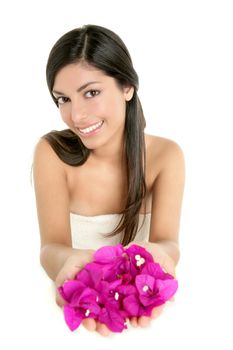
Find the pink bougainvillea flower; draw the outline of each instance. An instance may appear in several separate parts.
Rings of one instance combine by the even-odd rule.
[[[94,257],[94,262],[96,262],[106,264],[111,263],[115,260],[119,258],[122,258],[122,256],[124,253],[124,249],[122,245],[120,244],[115,245],[117,246],[105,246],[100,248],[95,252]]]
[[[68,305],[64,305],[63,310],[66,323],[71,331],[73,331],[79,327],[84,317],[83,316],[83,315],[78,308],[76,310],[72,307]]]
[[[142,315],[149,316],[150,316],[149,308],[147,313],[142,311],[144,311],[144,310],[141,305],[138,295],[139,294],[131,294],[129,295],[123,299],[123,307],[127,314],[127,315],[129,318],[134,317],[138,317]]]
[[[127,328],[126,324],[126,320],[127,314],[122,308],[122,299],[124,298],[124,294],[122,292],[122,280],[118,279],[112,282],[105,281],[101,281],[98,287],[99,297],[98,303],[102,306],[101,310],[98,316],[98,320],[106,325],[111,331],[116,332],[122,332],[126,328]]]
[[[94,262],[89,262],[91,263],[87,263],[83,269],[79,271],[77,275],[76,276],[76,280],[80,281],[85,284],[85,285],[95,289],[103,278],[103,273],[102,269],[100,269],[99,265]]]
[[[86,286],[85,284],[79,281],[73,280],[68,280],[62,285],[64,286],[59,287],[58,290],[63,299],[68,303],[70,303],[74,294],[78,294],[80,295],[85,288]]]
[[[130,247],[125,249],[125,251],[130,258],[132,262],[136,263],[136,267],[137,266],[143,265],[146,262],[154,262],[153,257],[145,248],[135,244],[132,244]],[[144,258],[145,261],[141,261],[143,262],[137,264],[137,262],[140,258]],[[137,257],[137,255],[140,255],[140,257]],[[136,255],[136,259],[135,257]]]
[[[94,263],[98,264],[103,274],[103,279],[105,280],[112,281],[123,276],[125,281],[131,281],[131,276],[127,273],[129,272],[128,263],[128,257],[124,250],[123,245],[119,244],[115,246],[105,246],[97,250],[94,256]]]
[[[77,274],[74,280],[65,282],[63,286],[58,289],[66,303],[64,307],[64,314],[66,322],[70,329],[73,330],[77,328],[84,318],[91,317],[103,323],[113,332],[121,332],[127,328],[126,319],[131,317],[150,316],[154,307],[163,304],[173,296],[177,289],[178,283],[173,276],[165,272],[158,263],[154,262],[152,255],[144,248],[135,244],[126,249],[120,244],[113,246],[105,246],[99,249],[95,252],[93,261],[85,265],[83,269]]]
[[[139,300],[143,306],[151,306],[155,307],[163,304],[172,297],[175,293],[178,287],[177,280],[173,279],[156,279],[149,275],[142,274],[135,277],[135,284],[137,288],[139,295]]]
[[[103,308],[101,310],[98,319],[100,322],[105,324],[111,331],[116,332],[121,332],[125,329],[127,328],[125,313],[117,308],[115,308],[115,305],[110,302],[107,302]]]
[[[174,277],[168,273],[163,270],[159,263],[155,262],[151,263],[149,263],[144,266],[141,271],[141,274],[147,274],[152,276],[157,279],[163,279],[161,280],[169,279],[173,279]]]
[[[95,290],[88,287],[80,281],[74,280],[66,281],[63,286],[58,289],[61,295],[66,302],[64,306],[64,312],[65,320],[67,324],[72,331],[76,329],[80,324],[83,318],[91,317],[96,319],[100,311],[100,307],[97,302],[98,300],[98,294]]]
[[[147,253],[146,249],[135,244],[134,244],[125,250],[125,251],[128,256],[129,260],[129,268],[131,276],[135,277],[147,264],[152,262],[154,261],[152,256],[148,251]]]

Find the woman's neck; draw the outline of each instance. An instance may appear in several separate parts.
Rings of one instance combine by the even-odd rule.
[[[125,152],[124,141],[123,136],[121,140],[110,140],[110,142],[98,148],[91,150],[90,157],[92,160],[97,162],[98,163],[120,166],[121,166],[126,163],[125,162]]]

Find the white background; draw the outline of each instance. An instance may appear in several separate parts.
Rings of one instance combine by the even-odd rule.
[[[1,157],[1,262],[1,331],[0,346],[5,349],[26,348],[80,349],[80,345],[101,349],[116,348],[129,346],[135,349],[151,347],[158,349],[186,349],[211,348],[232,349],[232,316],[233,310],[232,265],[232,200],[233,196],[232,183],[233,174],[232,162],[233,76],[233,14],[231,1],[124,1],[44,1],[9,1],[1,6],[0,29],[1,61],[0,67]],[[180,233],[181,258],[177,271],[179,286],[175,302],[168,305],[161,317],[145,329],[132,329],[104,338],[81,327],[75,333],[70,332],[64,321],[62,312],[54,302],[52,285],[39,264],[39,237],[33,188],[30,182],[30,173],[34,146],[40,136],[49,130],[64,128],[57,110],[48,93],[45,78],[45,67],[48,54],[52,46],[61,35],[74,28],[88,23],[97,24],[110,28],[122,38],[131,52],[135,68],[140,78],[139,96],[142,102],[147,122],[147,133],[173,139],[182,147],[186,160],[186,180]]]

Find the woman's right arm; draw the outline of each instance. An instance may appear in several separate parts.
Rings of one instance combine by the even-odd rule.
[[[57,286],[62,284],[67,279],[72,279],[79,270],[86,263],[91,260],[94,251],[90,250],[76,249],[72,248],[70,221],[69,194],[67,183],[67,178],[64,163],[60,160],[46,140],[41,139],[36,146],[34,154],[33,169],[33,175],[38,218],[41,242],[40,257],[41,264],[50,278],[55,281]]]
[[[41,241],[41,250],[40,257],[41,263],[50,278],[55,281],[57,287],[61,286],[65,280],[74,278],[77,273],[84,265],[92,260],[94,250],[72,249],[70,221],[69,194],[67,183],[67,178],[64,163],[60,160],[46,140],[41,139],[37,145],[34,153],[33,174],[39,224]],[[103,335],[108,335],[110,332],[105,325],[98,322],[91,318],[82,320],[82,324],[89,330],[95,330]],[[64,306],[64,301],[56,289],[56,301],[59,306]]]

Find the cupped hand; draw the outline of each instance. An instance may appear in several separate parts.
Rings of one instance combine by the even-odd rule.
[[[155,261],[159,263],[164,270],[170,274],[175,277],[175,265],[172,259],[165,252],[159,245],[153,244],[149,242],[141,242],[139,243],[131,242],[126,248],[133,244],[137,244],[143,247],[152,254]],[[69,257],[57,276],[56,281],[56,286],[58,287],[62,285],[66,281],[64,280],[74,279],[77,273],[82,269],[83,265],[80,264],[76,256]],[[165,306],[165,304],[159,306],[154,308],[150,317],[143,316],[137,317],[132,317],[127,320],[134,327],[146,327],[152,322],[150,321],[158,318],[161,314]],[[108,336],[112,331],[104,324],[92,318],[87,318],[82,320],[82,325],[89,331],[94,331],[98,332],[101,336]],[[58,305],[62,307],[64,305],[64,301],[60,295],[58,291],[56,291],[56,301]],[[174,300],[174,297],[170,299],[170,300]]]
[[[151,317],[142,316],[137,318],[138,317],[133,317],[129,319],[128,320],[132,327],[146,327],[150,325],[151,320],[153,320],[160,316],[165,306],[164,304],[153,309]],[[101,323],[97,321],[92,318],[87,318],[82,321],[82,324],[87,330],[92,331],[97,331],[100,335],[105,336],[106,336],[110,335],[111,331],[106,325]]]
[[[63,299],[57,289],[63,285],[65,281],[75,279],[75,277],[79,271],[83,268],[85,264],[91,261],[94,253],[94,250],[87,250],[85,259],[82,258],[82,262],[80,259],[78,255],[72,255],[67,258],[64,264],[57,275],[56,280],[55,278],[56,294],[56,301],[57,305],[62,307],[65,303]]]
[[[134,244],[136,244],[144,248],[149,252],[150,252],[153,257],[155,262],[159,263],[162,268],[166,272],[170,274],[175,278],[176,275],[175,270],[175,264],[171,257],[167,254],[159,244],[148,242],[143,242],[132,242],[124,248],[127,248]],[[135,317],[131,317],[129,321],[130,321],[130,324],[134,327],[146,327],[150,324],[151,320],[153,320],[159,317],[165,307],[165,304],[159,306],[154,308],[150,317],[145,316]],[[174,295],[170,300],[170,301],[174,301]]]
[[[74,279],[78,272],[83,268],[85,264],[82,262],[81,264],[79,257],[75,255],[71,255],[73,256],[68,257],[65,263],[59,272],[57,276],[55,281],[56,289],[56,302],[58,306],[63,307],[65,303],[58,290],[58,287],[62,286],[66,280],[70,280]],[[92,318],[85,318],[87,319],[83,319],[82,324],[87,330],[92,331],[97,331],[100,335],[104,336],[108,336],[111,332],[107,326],[106,325],[99,322]],[[93,251],[88,251],[86,263],[90,262],[92,257],[94,253],[94,249]]]

